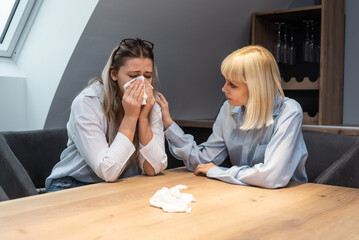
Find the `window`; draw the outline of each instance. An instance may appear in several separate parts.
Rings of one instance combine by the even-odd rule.
[[[0,39],[0,43],[2,43],[6,34],[17,7],[19,2],[19,0],[3,0],[2,4],[2,8],[0,10],[0,33],[1,31]]]
[[[11,57],[14,49],[19,39],[33,7],[36,0],[1,0],[0,3],[0,57]]]

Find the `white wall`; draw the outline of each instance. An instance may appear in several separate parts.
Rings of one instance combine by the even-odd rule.
[[[51,103],[58,85],[69,60],[86,25],[99,0],[44,0],[25,42],[17,58],[16,63],[11,63],[15,66],[10,67],[10,63],[0,62],[0,100],[7,99],[7,104],[1,103],[0,106],[1,117],[0,124],[0,131],[9,130],[42,129],[44,125]],[[9,68],[13,68],[15,72],[19,71],[14,75],[21,76],[14,79],[7,73]],[[18,121],[15,119],[17,115],[21,115],[22,121]]]
[[[26,107],[25,109],[26,102],[25,75],[18,69],[16,65],[8,62],[0,62],[0,127],[0,131],[9,130],[26,130]]]

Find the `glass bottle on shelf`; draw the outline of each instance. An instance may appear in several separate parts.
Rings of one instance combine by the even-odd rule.
[[[294,27],[291,27],[290,32],[290,39],[288,49],[288,62],[290,65],[294,65],[295,64],[296,56],[296,49],[294,41]]]
[[[278,63],[282,62],[282,49],[281,32],[281,26],[285,23],[281,22],[275,22],[275,25],[277,25],[277,43],[276,41],[274,56],[277,62]]]
[[[310,44],[310,37],[309,33],[310,29],[310,24],[312,20],[303,20],[303,21],[306,25],[306,32],[305,39],[303,43],[303,61],[306,62],[311,62],[311,57]]]
[[[315,26],[316,22],[312,20],[310,22],[311,27],[311,31],[309,43],[309,60],[308,62],[314,63],[316,60],[316,48],[315,35]]]
[[[289,59],[288,52],[289,54],[288,48],[287,35],[287,31],[288,25],[286,24],[284,24],[283,43],[282,41],[281,52],[281,57],[282,61],[284,64],[288,64],[289,63]]]
[[[314,47],[314,62],[316,63],[320,63],[320,34],[317,34],[316,43]],[[319,22],[315,22],[315,25],[320,24]],[[315,38],[315,36],[312,37]]]

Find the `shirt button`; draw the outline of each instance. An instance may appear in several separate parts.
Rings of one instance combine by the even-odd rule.
[[[247,149],[249,147],[247,145],[243,148]]]

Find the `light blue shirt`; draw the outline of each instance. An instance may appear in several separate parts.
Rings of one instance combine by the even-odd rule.
[[[305,164],[308,154],[302,134],[301,127],[303,116],[302,110],[299,104],[293,99],[285,98],[283,105],[273,113],[274,122],[271,126],[250,130],[243,130],[239,129],[243,122],[243,114],[241,106],[233,107],[229,105],[228,100],[224,103],[213,126],[213,132],[206,142],[199,145],[196,144],[192,135],[185,134],[179,126],[175,123],[165,130],[165,135],[168,141],[171,153],[177,158],[184,161],[185,165],[190,171],[194,171],[197,165],[211,162],[217,165],[208,171],[207,177],[214,178],[230,183],[236,184],[251,185],[269,188],[276,188],[286,186],[290,180],[303,182],[307,182],[307,177],[305,169]],[[231,168],[220,167],[218,166],[229,156],[232,166]]]

